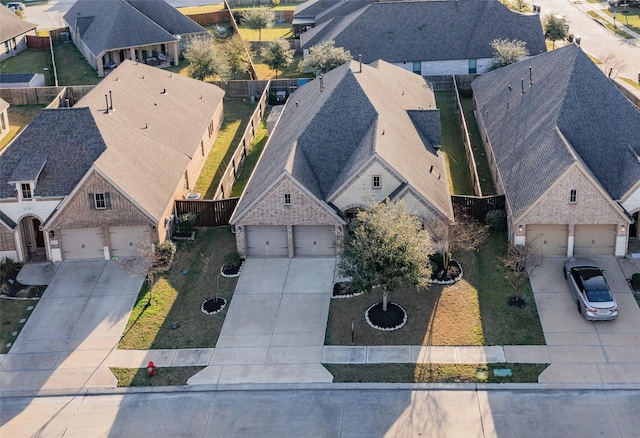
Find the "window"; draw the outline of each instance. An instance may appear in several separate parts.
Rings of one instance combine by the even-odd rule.
[[[376,175],[372,177],[372,188],[376,189],[380,189],[381,187],[381,177]]]
[[[285,193],[284,196],[284,205],[291,205],[291,195],[289,193]]]
[[[577,203],[577,191],[574,189],[573,188],[570,192],[570,194],[569,203],[573,204]]]
[[[421,67],[421,62],[419,61],[414,61],[413,64],[412,69],[413,67],[413,72],[420,75],[422,70]]]
[[[106,209],[106,201],[105,194],[103,193],[95,193],[94,196],[95,208],[98,209]]]
[[[23,183],[21,185],[22,199],[31,199],[32,197],[31,187],[29,183]]]
[[[476,74],[477,72],[477,59],[469,59],[469,74]]]

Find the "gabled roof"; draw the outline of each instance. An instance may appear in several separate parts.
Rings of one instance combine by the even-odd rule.
[[[173,42],[177,40],[175,35],[198,33],[207,31],[162,0],[78,0],[63,17],[73,31],[78,28],[82,40],[95,56],[105,51],[118,49]]]
[[[4,42],[18,36],[37,28],[37,25],[26,21],[17,16],[16,13],[0,4],[0,23],[2,24],[0,27],[0,43]]]
[[[214,113],[222,103],[224,91],[214,85],[177,75],[158,68],[126,60],[72,108],[45,110],[0,154],[0,198],[15,196],[15,189],[5,183],[25,157],[48,158],[39,178],[34,196],[67,196],[93,166],[153,217],[159,220],[169,204],[191,158],[200,153],[200,141],[212,120]],[[107,114],[105,94],[109,100],[110,109]]]
[[[380,0],[310,0],[295,7],[293,18],[293,24],[317,24],[334,17],[348,15],[366,6],[370,3],[375,2]]]
[[[524,40],[530,55],[547,52],[539,16],[534,14],[521,14],[510,10],[496,0],[429,0],[424,1],[406,1],[374,2],[346,16],[333,18],[301,35],[301,48],[307,49],[324,41],[335,41],[335,45],[349,50],[353,55],[362,54],[364,62],[368,63],[380,59],[393,63],[415,61],[467,59],[472,58],[493,58],[490,41],[500,38]]]
[[[514,216],[518,217],[574,163],[581,165],[596,178],[614,200],[618,200],[640,180],[640,163],[636,157],[640,152],[640,114],[578,46],[573,44],[494,71],[476,79],[472,84],[474,94]],[[520,78],[524,78],[524,95]]]
[[[439,139],[440,121],[434,95],[422,77],[382,61],[365,66],[352,61],[301,87],[290,96],[275,130],[271,136],[236,210],[236,217],[255,202],[283,173],[288,173],[320,200],[329,203],[338,190],[353,178],[357,172],[374,159],[389,167],[439,210],[444,217],[451,217],[451,207],[446,174],[441,157],[430,142],[430,138]],[[439,131],[426,136],[420,131]],[[413,112],[421,112],[421,117],[411,116]],[[416,128],[416,123],[423,125],[420,130]]]

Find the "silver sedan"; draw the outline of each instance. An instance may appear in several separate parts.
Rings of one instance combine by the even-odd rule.
[[[564,263],[564,276],[576,302],[578,310],[587,320],[612,320],[617,318],[618,314],[618,309],[616,301],[611,292],[602,271],[594,260],[583,258],[569,258]]]

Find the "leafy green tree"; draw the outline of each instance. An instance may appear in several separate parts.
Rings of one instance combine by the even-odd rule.
[[[199,38],[191,41],[188,45],[185,52],[185,58],[190,64],[188,72],[189,77],[203,81],[208,77],[213,76],[217,76],[223,80],[227,80],[229,76],[229,66],[225,57],[221,50],[215,50],[210,40],[206,38]]]
[[[287,68],[293,61],[294,49],[290,49],[290,45],[285,39],[277,39],[271,41],[268,46],[261,51],[261,55],[266,65],[276,72],[276,80],[278,76],[278,71],[281,71]]]
[[[341,47],[335,47],[334,41],[326,41],[314,46],[309,49],[309,54],[303,62],[303,71],[308,72],[312,72],[318,75],[329,71],[351,60],[352,57],[349,51]]]
[[[382,291],[382,299],[383,311],[387,311],[387,305],[390,294],[403,285],[410,284],[426,289],[431,273],[429,257],[433,251],[429,233],[423,229],[420,219],[409,214],[403,202],[392,203],[387,200],[366,210],[360,211],[350,225],[350,231],[341,244],[342,254],[339,267],[341,274],[351,278],[351,284],[354,289],[370,292],[374,289]]]
[[[256,8],[255,9],[251,9],[242,12],[242,23],[253,30],[258,30],[259,34],[259,40],[261,40],[261,30],[264,29],[272,28],[275,22],[275,12],[266,8]]]
[[[520,59],[529,55],[525,42],[519,40],[497,39],[493,39],[490,44],[493,50],[493,54],[494,60],[490,69],[493,70],[518,62]]]
[[[249,68],[250,63],[249,58],[249,48],[248,43],[243,40],[239,35],[234,35],[230,40],[225,43],[225,52],[228,65],[233,79],[235,79],[237,73],[245,73]]]
[[[543,27],[545,39],[549,40],[553,42],[552,48],[555,49],[555,42],[559,40],[565,40],[568,36],[568,31],[569,27],[566,21],[563,17],[552,12],[548,15],[544,17],[543,22]]]

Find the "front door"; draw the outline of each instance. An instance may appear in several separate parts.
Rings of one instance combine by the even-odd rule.
[[[635,238],[639,236],[637,236],[638,228],[639,212],[637,212],[632,215],[634,221],[629,227],[629,238]]]
[[[41,228],[41,220],[31,217],[29,218],[25,218],[21,221],[21,225],[23,234],[23,241],[26,248],[26,258],[31,261],[46,260],[46,254],[44,234]]]

